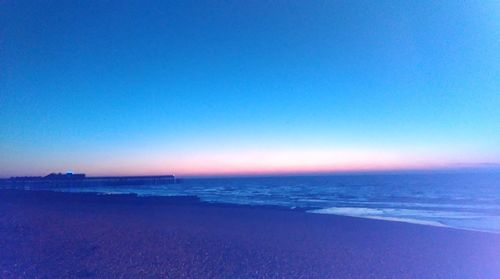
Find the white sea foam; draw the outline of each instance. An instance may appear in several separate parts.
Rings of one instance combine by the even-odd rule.
[[[426,225],[439,226],[445,226],[445,225],[437,221],[426,220],[406,217],[409,215],[403,214],[397,214],[397,211],[402,211],[398,209],[383,209],[367,208],[345,207],[332,207],[330,208],[320,209],[308,211],[312,213],[325,214],[330,214],[346,216],[366,218],[372,219],[403,222]],[[404,210],[407,211],[417,211],[415,210]]]
[[[307,212],[322,214],[330,214],[355,217],[383,220],[389,221],[404,222],[416,224],[463,229],[475,230],[479,231],[498,232],[500,228],[500,217],[496,216],[487,216],[464,212],[442,211],[390,208],[372,208],[350,207],[331,207],[329,208],[311,210]]]

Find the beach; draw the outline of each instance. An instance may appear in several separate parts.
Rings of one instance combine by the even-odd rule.
[[[304,211],[271,206],[244,206],[201,202],[195,197],[139,197],[135,195],[100,195],[93,193],[69,193],[42,191],[0,190],[0,271],[3,278],[500,278],[500,234],[462,230],[422,225],[332,215],[312,214]]]

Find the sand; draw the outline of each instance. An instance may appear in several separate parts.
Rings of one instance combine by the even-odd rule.
[[[131,195],[123,196],[6,190],[0,190],[0,273],[3,278],[303,278],[500,278],[500,234],[467,231],[403,223],[328,215],[315,214],[275,207],[257,207],[202,203],[195,198],[142,198]]]

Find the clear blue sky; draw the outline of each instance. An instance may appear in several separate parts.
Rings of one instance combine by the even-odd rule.
[[[156,173],[203,174],[431,168],[500,164],[500,3],[496,1],[1,1],[0,6],[0,176],[44,174],[48,172],[71,170],[97,174],[137,174]]]

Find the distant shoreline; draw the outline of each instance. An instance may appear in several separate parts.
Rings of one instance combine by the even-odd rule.
[[[495,173],[500,174],[500,163],[485,163],[478,166],[447,167],[435,168],[394,169],[380,170],[362,170],[340,171],[320,171],[316,172],[312,171],[296,172],[255,172],[233,173],[196,174],[196,173],[191,174],[175,175],[176,179],[208,179],[212,178],[216,179],[233,178],[288,177],[342,176],[387,175],[400,175],[423,174],[451,174],[462,173],[466,174],[475,173]],[[139,177],[158,176],[164,176],[161,174],[140,174],[136,175],[128,174],[115,174],[104,175],[106,174],[93,175],[89,175],[90,178],[97,177],[126,177],[135,176]],[[13,177],[27,175],[8,175],[4,174],[0,176],[0,180],[7,180]]]

